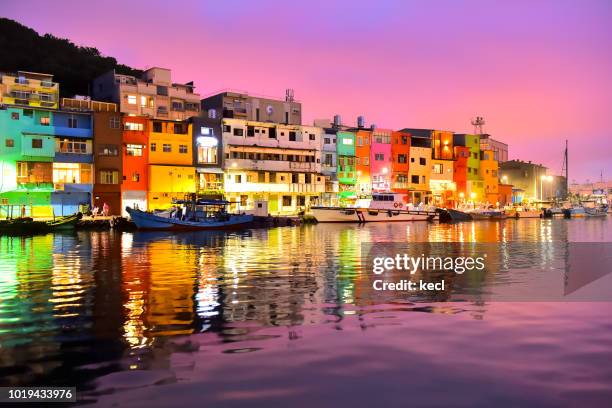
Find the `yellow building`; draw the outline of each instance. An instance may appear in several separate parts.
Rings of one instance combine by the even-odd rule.
[[[424,139],[416,138],[412,138],[412,143],[410,149],[409,178],[409,192],[408,200],[414,204],[427,203],[431,200],[431,192],[429,184],[431,176],[431,148],[426,145],[430,142]]]
[[[148,201],[150,210],[170,208],[173,199],[183,199],[187,193],[196,193],[196,170],[193,163],[192,125],[186,122],[153,120],[150,127],[149,140],[149,176]]]
[[[498,163],[494,158],[494,154],[493,150],[481,150],[480,170],[481,176],[483,179],[484,188],[483,193],[483,200],[494,205],[498,202],[498,192],[499,194],[498,185],[499,185],[498,174],[499,167]]]
[[[36,107],[52,108],[55,109],[59,108],[59,84],[53,81],[53,75],[48,74],[19,71],[15,74],[10,74],[0,73],[0,104],[18,105]]]

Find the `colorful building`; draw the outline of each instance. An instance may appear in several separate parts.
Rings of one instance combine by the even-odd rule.
[[[454,149],[453,132],[447,131],[431,130],[431,151],[432,155],[431,166],[430,189],[432,194],[433,204],[443,207],[447,206],[454,207],[457,199],[457,188],[454,176],[454,164],[455,160],[454,153]]]
[[[112,70],[94,79],[92,89],[94,99],[112,102],[118,104],[120,112],[127,115],[142,116],[159,119],[174,120],[185,120],[198,115],[200,111],[200,95],[194,92],[194,85],[192,81],[185,84],[172,83],[171,70],[157,67],[153,67],[144,71],[140,78],[128,75],[119,74]]]
[[[392,170],[392,163],[391,144],[392,130],[374,128],[371,133],[370,158],[370,169],[371,185],[372,191],[383,192],[391,190]]]
[[[499,201],[499,193],[498,186],[499,182],[498,173],[498,163],[494,158],[494,150],[481,150],[480,167],[480,172],[482,175],[484,186],[484,201],[490,205],[496,205]]]
[[[120,153],[122,157],[121,203],[122,215],[127,215],[125,209],[127,206],[144,210],[148,209],[148,199],[147,194],[149,183],[148,167],[149,147],[148,142],[150,122],[147,118],[134,116],[129,116],[123,115],[120,124],[122,131],[122,144]],[[111,124],[113,127],[117,125],[116,122]]]
[[[188,193],[196,193],[196,172],[193,163],[193,151],[192,122],[152,120],[150,121],[148,143],[149,148],[148,167],[148,190],[147,201],[149,210],[166,209],[172,206],[172,201],[176,199],[184,199]]]
[[[355,189],[357,193],[362,194],[370,193],[372,189],[371,166],[371,151],[372,133],[370,129],[356,128],[352,128],[348,130],[354,133],[355,149],[356,188]]]
[[[469,148],[469,156],[467,160],[467,166],[466,189],[465,200],[474,204],[477,203],[482,203],[486,201],[486,198],[484,192],[484,184],[480,168],[480,135],[460,134],[454,134],[454,141],[455,145],[463,146]]]
[[[271,214],[294,214],[318,203],[320,195],[325,191],[325,180],[321,172],[321,139],[324,133],[322,128],[307,126],[251,121],[240,119],[222,119],[222,127],[224,154],[223,166],[225,174],[224,186],[227,199],[232,202],[231,209],[237,211],[246,211],[264,215]]]
[[[467,201],[467,178],[468,160],[470,156],[470,149],[465,146],[454,145],[454,154],[455,160],[453,163],[453,179],[456,185],[457,204],[462,205]]]
[[[224,192],[223,183],[222,156],[223,148],[220,123],[206,118],[198,117],[191,118],[191,124],[193,148],[193,162],[196,168],[196,192],[203,197],[214,199],[222,198]]]
[[[332,124],[328,123],[324,129],[322,148],[322,166],[321,171],[325,179],[325,191],[321,197],[321,204],[327,206],[339,206],[338,197],[339,189],[338,170],[337,133],[337,128],[333,127],[328,127]]]
[[[391,135],[391,188],[393,192],[408,194],[410,185],[409,178],[409,172],[410,150],[411,138],[409,133],[400,131],[394,131]]]
[[[11,105],[16,105],[34,108],[42,108],[55,109],[59,108],[59,84],[53,81],[53,75],[23,71],[18,71],[16,74],[0,73],[0,104]]]
[[[360,192],[360,185],[356,184],[361,181],[364,173],[365,166],[358,156],[356,157],[359,146],[356,147],[356,139],[359,140],[353,132],[343,130],[336,132],[337,154],[337,177],[339,185],[339,189],[338,196],[340,200],[355,196],[356,191]],[[369,177],[369,170],[367,174]]]
[[[428,204],[431,200],[430,180],[431,174],[431,138],[417,137],[411,136],[409,172],[409,190],[408,201],[416,205],[423,203]]]

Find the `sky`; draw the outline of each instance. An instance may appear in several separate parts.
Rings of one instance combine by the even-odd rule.
[[[603,171],[603,178],[612,180],[612,23],[612,1],[543,0],[496,2],[481,0],[378,1],[340,0],[314,0],[294,2],[284,0],[162,1],[124,1],[106,0],[102,2],[3,0],[0,16],[11,18],[40,32],[70,39],[77,44],[96,47],[104,54],[139,69],[156,66],[171,68],[174,82],[195,81],[196,91],[205,96],[227,88],[284,98],[285,88],[294,88],[296,98],[302,102],[303,123],[340,114],[345,124],[355,124],[358,115],[382,128],[430,128],[472,133],[471,117],[485,117],[485,131],[510,145],[510,158],[545,164],[553,174],[561,171],[565,138],[570,142],[570,181],[598,181]]]

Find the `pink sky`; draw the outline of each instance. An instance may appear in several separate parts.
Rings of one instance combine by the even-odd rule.
[[[419,127],[471,132],[470,118],[477,114],[486,117],[485,131],[510,144],[510,157],[547,164],[554,174],[561,170],[564,139],[570,140],[570,180],[598,179],[602,170],[605,179],[612,179],[612,143],[609,125],[612,97],[612,1],[514,1],[505,3],[485,1],[312,1],[295,4],[285,1],[145,1],[63,2],[3,0],[1,16],[12,18],[41,32],[71,39],[78,44],[92,46],[124,63],[139,68],[161,66],[173,69],[176,82],[193,80],[202,96],[228,87],[260,94],[283,96],[285,88],[294,88],[296,97],[303,102],[304,123],[311,123],[313,119],[341,114],[345,123],[354,123],[358,115],[363,114],[368,122],[387,128]]]

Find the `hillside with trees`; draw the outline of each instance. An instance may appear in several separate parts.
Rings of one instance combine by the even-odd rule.
[[[141,71],[119,63],[115,58],[102,55],[95,47],[85,47],[77,46],[69,40],[56,37],[50,34],[39,35],[36,31],[17,22],[6,18],[0,18],[0,72],[12,73],[19,70],[53,74],[55,81],[60,83],[60,91],[62,96],[89,95],[89,87],[92,80],[97,76],[112,69],[123,74],[140,75]]]

